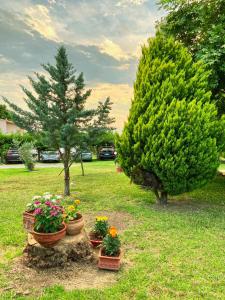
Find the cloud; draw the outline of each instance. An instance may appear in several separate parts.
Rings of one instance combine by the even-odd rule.
[[[42,72],[41,63],[55,63],[54,56],[60,44],[65,44],[69,59],[79,74],[83,70],[87,87],[93,87],[92,97],[89,102],[94,104],[110,95],[114,103],[113,112],[116,118],[116,126],[121,129],[127,116],[132,95],[132,86],[135,76],[141,45],[146,41],[148,37],[154,35],[154,24],[162,16],[162,12],[156,10],[155,0],[97,0],[93,1],[85,0],[12,0],[8,1],[2,1],[0,11],[0,35],[1,39],[0,60],[0,94],[5,96],[17,103],[23,105],[21,92],[19,84],[28,84],[26,77],[34,72]]]
[[[146,2],[148,1],[146,0],[122,0],[120,1],[115,5],[119,6],[123,6],[134,5],[139,6],[137,5],[142,5]]]
[[[120,46],[109,39],[105,38],[103,42],[99,45],[100,51],[101,53],[105,53],[113,57],[118,60],[125,60],[129,59],[129,55],[125,53],[126,52],[122,50]]]
[[[7,58],[1,54],[0,55],[0,65],[3,64],[9,64],[11,61]]]
[[[26,19],[25,20],[26,24],[46,38],[57,42],[60,42],[61,40],[56,31],[54,27],[54,23],[51,18],[47,7],[43,5],[34,5],[36,6],[32,6],[25,8]]]
[[[98,101],[104,101],[109,95],[113,103],[112,110],[112,116],[116,118],[115,126],[117,130],[121,132],[126,121],[128,116],[130,106],[132,97],[133,97],[133,89],[130,85],[126,84],[116,84],[100,83],[95,84],[97,85],[92,86],[92,92],[89,100],[88,101],[88,105],[91,107],[96,107]]]

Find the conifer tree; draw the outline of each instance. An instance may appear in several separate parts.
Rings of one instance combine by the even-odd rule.
[[[22,88],[26,96],[25,101],[29,109],[27,112],[5,98],[2,99],[8,104],[11,109],[11,115],[14,122],[20,127],[30,132],[41,135],[48,146],[60,150],[62,147],[61,156],[64,166],[64,195],[70,195],[70,167],[72,159],[71,154],[71,148],[75,146],[78,148],[86,141],[89,131],[96,127],[96,120],[101,119],[98,123],[98,128],[106,128],[112,119],[108,118],[106,123],[105,120],[109,115],[111,108],[111,103],[108,98],[103,104],[101,101],[96,109],[87,109],[85,106],[87,98],[91,95],[91,90],[85,90],[85,84],[82,72],[76,77],[74,68],[68,60],[66,50],[63,46],[58,49],[57,55],[55,57],[56,65],[46,64],[42,66],[49,76],[49,79],[44,75],[36,74],[36,80],[30,77],[29,78],[32,87],[35,93],[33,93],[24,87]]]
[[[210,99],[211,95],[208,88],[208,79],[209,73],[202,62],[193,62],[191,55],[179,42],[175,42],[173,38],[165,38],[162,34],[158,33],[155,38],[149,39],[148,45],[143,47],[134,87],[134,97],[127,122],[121,136],[117,138],[118,159],[125,172],[135,183],[153,191],[160,203],[167,203],[168,194],[175,195],[192,190],[205,184],[215,176],[219,163],[219,153],[225,139],[225,131],[224,120],[218,121],[216,108]]]

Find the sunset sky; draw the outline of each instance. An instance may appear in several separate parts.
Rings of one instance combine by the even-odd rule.
[[[116,118],[116,127],[121,130],[128,113],[132,96],[132,89],[141,45],[146,42],[147,38],[154,35],[154,26],[156,21],[160,19],[163,14],[156,5],[156,0],[91,0],[87,1],[83,0],[10,0],[1,2],[0,15],[0,95],[4,96],[22,106],[23,102],[23,95],[19,86],[20,84],[28,86],[27,75],[42,71],[40,64],[48,62],[52,63],[58,46],[64,44],[68,50],[69,58],[78,72],[83,71],[86,81],[87,87],[93,89],[91,97],[88,101],[91,105],[110,96],[113,102],[113,114]]]

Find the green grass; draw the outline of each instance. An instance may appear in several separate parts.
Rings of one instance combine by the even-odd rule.
[[[122,242],[125,249],[125,258],[133,262],[129,269],[123,268],[120,272],[120,279],[115,285],[101,290],[97,289],[65,291],[63,287],[55,286],[48,288],[40,299],[111,299],[115,300],[134,299],[225,299],[225,267],[224,260],[225,238],[225,178],[219,177],[205,187],[191,193],[172,198],[168,207],[160,207],[154,204],[154,195],[130,184],[129,179],[123,174],[116,174],[113,162],[93,162],[85,164],[86,177],[81,177],[78,164],[71,168],[71,175],[72,189],[82,201],[82,213],[97,212],[102,210],[128,212],[135,221],[133,226],[127,228],[122,235]],[[22,254],[26,236],[23,230],[21,215],[27,202],[36,194],[48,191],[53,192],[62,192],[63,177],[59,175],[59,169],[43,169],[30,173],[20,169],[0,170],[0,250],[1,286],[7,286],[7,281],[3,276],[11,266],[13,258]],[[1,299],[10,299],[10,293],[3,294]]]

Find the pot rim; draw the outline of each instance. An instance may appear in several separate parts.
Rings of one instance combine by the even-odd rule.
[[[49,236],[57,235],[55,234],[61,233],[66,230],[66,225],[65,224],[61,224],[63,225],[63,228],[60,230],[56,232],[52,233],[44,233],[38,232],[34,230],[33,229],[33,233],[36,235]]]
[[[102,246],[99,251],[99,258],[109,258],[115,260],[121,259],[122,251],[120,247],[119,254],[118,256],[110,256],[104,255],[102,254],[103,248]]]
[[[69,220],[68,224],[69,223],[76,223],[82,220],[83,219],[83,215],[81,213],[77,213],[77,215],[80,217],[77,219]]]
[[[90,233],[89,231],[89,237],[91,241],[97,241],[102,242],[103,241],[103,237],[102,239],[98,238],[96,238],[95,234],[92,230]]]
[[[25,214],[29,214],[33,215],[34,211],[35,210],[29,211],[26,210],[22,213]]]

